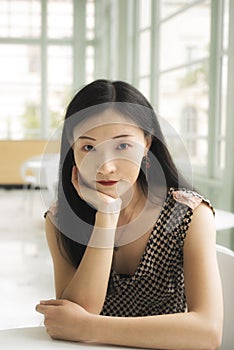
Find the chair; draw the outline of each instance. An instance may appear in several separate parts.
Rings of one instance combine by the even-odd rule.
[[[56,190],[58,179],[59,155],[58,153],[47,153],[39,155],[30,158],[23,162],[21,166],[21,175],[24,184],[22,189],[29,189],[29,188],[33,190],[37,188],[41,190],[42,198],[46,205],[46,207],[50,206],[56,197]],[[34,197],[32,195],[34,191],[30,191],[31,195],[30,210],[32,210],[33,205],[32,201]]]
[[[234,322],[234,293],[233,295],[234,289],[234,252],[227,248],[219,245],[216,246],[218,263],[220,271],[221,278],[223,290],[224,306],[224,320],[223,337],[223,341],[220,349],[225,350],[229,350],[234,349],[234,330],[233,326]]]
[[[40,177],[41,157],[42,159],[41,155],[38,155],[25,160],[21,166],[20,172],[24,183],[24,188],[26,185],[28,189],[28,186],[35,188],[35,187],[40,186]]]

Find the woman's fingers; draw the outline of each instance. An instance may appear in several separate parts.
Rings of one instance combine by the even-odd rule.
[[[77,167],[73,165],[72,172],[71,181],[79,196],[99,211],[106,213],[116,213],[120,211],[121,205],[121,201],[119,197],[117,198],[112,197],[104,193],[98,191],[85,185],[81,177],[79,176]]]
[[[49,307],[54,306],[60,306],[64,305],[64,300],[60,299],[51,299],[49,300],[41,300],[39,304],[36,305],[36,311],[40,313],[45,314]]]
[[[52,299],[48,300],[41,300],[40,303],[42,305],[61,305],[63,304],[63,300],[61,299]]]

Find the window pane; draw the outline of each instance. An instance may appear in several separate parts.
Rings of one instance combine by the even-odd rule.
[[[36,37],[40,35],[41,27],[41,7],[40,0],[0,0],[0,37]]]
[[[29,45],[20,45],[2,44],[0,47],[0,82],[6,84],[13,83],[26,83],[31,84],[40,82],[40,76],[41,72],[40,65],[40,50],[39,46]]]
[[[147,99],[149,99],[150,91],[150,84],[149,77],[145,78],[143,78],[139,80],[138,85],[139,90],[140,90]]]
[[[95,7],[94,0],[88,0],[86,4],[86,37],[89,41],[90,40],[94,39],[95,19]]]
[[[67,105],[71,96],[72,86],[72,77],[73,73],[72,62],[72,48],[69,46],[50,46],[48,50],[48,102],[49,124],[49,130],[50,132],[57,128],[60,124],[61,120],[63,120],[65,108]]]
[[[51,84],[71,85],[72,81],[72,50],[70,46],[50,46],[48,49],[48,83]]]
[[[29,86],[22,84],[10,84],[7,86],[0,85],[0,100],[1,108],[0,117],[1,121],[0,126],[0,139],[8,139],[39,138],[40,130],[40,87],[33,85],[34,86]]]
[[[218,146],[218,167],[220,170],[224,170],[225,168],[225,163],[226,149],[225,151],[226,146],[226,142],[223,140],[221,141],[219,141]]]
[[[166,118],[176,130],[183,139],[192,158],[192,162],[199,165],[207,163],[207,148],[208,126],[208,111],[209,107],[208,96],[208,65],[204,63],[205,64],[196,65],[183,69],[177,70],[173,72],[162,75],[160,80],[159,95],[160,104],[159,107],[159,112],[162,117]]]
[[[160,55],[160,70],[164,70],[173,67],[189,63],[195,60],[207,57],[209,53],[210,31],[210,1],[206,1],[198,5],[165,22],[161,24],[160,39],[161,46]]]
[[[94,46],[87,46],[86,49],[86,83],[88,83],[94,80]]]
[[[151,0],[139,0],[139,25],[140,29],[143,29],[150,26],[151,22]]]
[[[47,1],[48,5],[48,17],[47,21],[48,27],[48,37],[53,38],[67,38],[72,36],[73,26],[73,1],[71,0],[49,0]]]
[[[140,32],[139,43],[139,75],[142,76],[148,75],[150,72],[150,56],[151,52],[150,39],[150,31],[148,30],[141,33]]]
[[[39,46],[29,45],[12,45],[0,45],[0,103],[1,107],[0,114],[0,137],[4,139],[11,138],[15,139],[39,137],[40,121],[39,123],[40,107],[40,79],[41,75],[40,58],[40,50]]]
[[[160,3],[160,13],[162,18],[164,18],[180,10],[187,5],[188,5],[194,2],[194,0],[161,0]]]
[[[229,0],[224,0],[224,11],[223,28],[223,49],[226,50],[227,50],[228,46],[229,34]]]
[[[221,111],[219,121],[220,121],[219,130],[219,135],[221,136],[225,136],[226,132],[226,128],[227,108],[227,87],[228,81],[227,83],[228,77],[228,58],[226,55],[222,57],[221,74]]]

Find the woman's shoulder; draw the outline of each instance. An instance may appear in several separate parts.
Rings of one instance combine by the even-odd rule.
[[[44,214],[44,218],[46,218],[48,214],[54,218],[57,217],[57,210],[58,206],[57,202],[54,202],[48,209]]]
[[[170,188],[171,198],[171,200],[176,201],[174,202],[180,203],[188,207],[193,211],[202,203],[206,204],[212,211],[214,215],[216,213],[215,212],[214,208],[209,199],[204,196],[200,194],[194,190],[183,188]]]

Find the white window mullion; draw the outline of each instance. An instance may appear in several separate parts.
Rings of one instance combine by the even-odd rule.
[[[152,104],[157,108],[158,108],[159,98],[159,91],[158,93],[159,85],[159,54],[160,44],[159,37],[160,39],[159,32],[159,23],[160,15],[159,10],[160,12],[159,0],[152,0],[151,3],[152,14],[151,21],[151,72],[150,89],[151,93],[150,98]]]
[[[218,0],[213,0],[211,3],[211,31],[210,58],[209,81],[209,110],[208,133],[208,177],[213,178],[217,176],[216,171],[218,164],[217,165],[218,153],[218,144],[217,142],[219,131],[220,97],[220,74],[221,70],[220,59],[220,53],[222,45],[222,12],[221,10],[222,6],[222,2]]]
[[[234,72],[234,63],[233,59],[234,55],[234,2],[230,0],[230,8],[229,12],[230,16],[229,25],[229,45],[228,54],[229,58],[228,63],[228,75],[227,98],[227,114],[226,137],[226,168],[224,180],[225,186],[224,190],[225,198],[225,206],[230,210],[234,211],[234,199],[233,195],[234,189],[234,185],[233,181],[234,175],[234,165],[233,158],[234,140],[233,136],[234,130],[234,101],[233,97],[234,93],[234,78],[233,80]]]
[[[86,0],[78,0],[80,1],[73,0],[73,9],[74,7],[73,14],[73,89],[76,90],[80,87],[85,83],[85,71],[86,73],[85,64],[86,40],[85,35],[85,31],[86,25],[85,21],[86,5]]]
[[[47,80],[47,75],[48,77],[47,70],[47,1],[45,0],[41,0],[41,8],[42,14],[41,18],[42,24],[41,23],[42,28],[41,35],[41,118],[40,135],[42,139],[48,137],[49,122],[48,113],[48,102],[47,95],[48,97]]]

